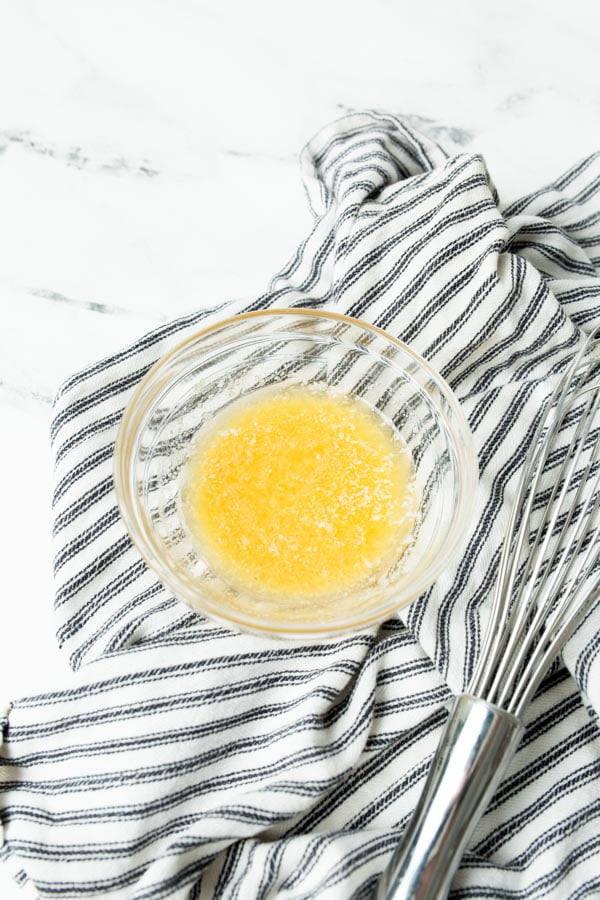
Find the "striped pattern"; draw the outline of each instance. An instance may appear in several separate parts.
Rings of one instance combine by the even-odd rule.
[[[261,297],[179,319],[69,379],[57,396],[52,435],[56,464],[55,509],[57,635],[74,671],[66,688],[15,701],[4,720],[0,765],[0,855],[41,897],[190,898],[369,898],[419,794],[452,694],[467,684],[477,656],[510,504],[537,410],[586,332],[600,324],[600,155],[585,159],[554,183],[502,209],[483,160],[474,154],[447,159],[440,148],[392,116],[366,113],[346,117],[323,130],[302,152],[302,171],[315,222],[313,230]],[[316,645],[282,644],[225,631],[176,602],[141,562],[116,512],[110,462],[119,417],[139,379],[162,354],[202,325],[244,310],[285,306],[334,308],[384,327],[428,358],[456,390],[475,436],[481,471],[476,518],[463,555],[402,617],[367,632]],[[580,898],[600,895],[600,609],[590,614],[544,682],[528,712],[525,739],[480,825],[453,886],[455,898]]]

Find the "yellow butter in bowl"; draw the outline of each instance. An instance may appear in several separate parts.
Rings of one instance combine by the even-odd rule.
[[[193,446],[182,479],[182,511],[197,550],[225,581],[246,593],[289,601],[319,600],[347,592],[375,578],[388,565],[412,531],[417,503],[410,452],[391,425],[365,402],[325,389],[298,386],[260,391],[225,408],[201,429]]]

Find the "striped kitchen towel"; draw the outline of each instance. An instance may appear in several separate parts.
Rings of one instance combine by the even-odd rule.
[[[0,855],[41,897],[188,898],[369,898],[416,802],[452,696],[465,687],[477,658],[509,511],[535,413],[587,333],[600,324],[600,154],[584,159],[555,182],[506,207],[500,203],[482,157],[470,153],[448,158],[439,147],[395,117],[370,112],[350,115],[321,130],[302,153],[302,170],[315,225],[289,262],[260,297],[181,318],[68,379],[57,396],[52,435],[56,464],[54,510],[57,635],[74,671],[67,687],[16,700],[5,716],[0,754]],[[402,616],[364,632],[316,644],[281,643],[228,631],[176,602],[139,557],[116,510],[111,457],[120,417],[137,383],[160,356],[203,325],[244,310],[296,306],[335,309],[383,327],[415,348],[441,372],[457,394],[475,436],[481,477],[475,518],[462,557]],[[525,738],[478,828],[453,885],[454,898],[600,897],[600,609],[595,609],[567,646],[527,711]]]

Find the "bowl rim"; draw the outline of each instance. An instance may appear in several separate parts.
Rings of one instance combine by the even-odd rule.
[[[274,307],[229,316],[196,331],[159,358],[142,378],[129,399],[118,426],[113,455],[113,481],[118,509],[134,546],[151,569],[174,597],[195,611],[231,628],[258,635],[283,639],[304,640],[333,638],[366,629],[398,613],[433,585],[441,573],[447,569],[466,542],[475,505],[479,474],[478,463],[472,433],[465,415],[452,389],[440,373],[409,345],[378,326],[333,310],[298,307]],[[154,386],[157,377],[186,347],[211,334],[243,320],[292,316],[339,321],[376,334],[408,354],[437,385],[452,411],[454,422],[450,422],[444,409],[435,404],[436,412],[451,436],[458,462],[459,488],[455,521],[436,561],[426,570],[428,574],[416,580],[414,591],[399,603],[392,602],[362,617],[357,615],[347,622],[318,626],[307,623],[263,622],[250,616],[246,619],[229,610],[215,610],[209,598],[198,591],[199,602],[193,602],[176,589],[169,577],[177,577],[153,549],[153,544],[133,512],[134,493],[126,475],[129,458],[124,451],[128,438],[130,451],[146,412],[142,400],[147,391]]]

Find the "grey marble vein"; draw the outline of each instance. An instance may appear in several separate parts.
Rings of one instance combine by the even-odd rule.
[[[1,377],[0,378],[0,395],[5,394],[9,394],[20,399],[23,399],[46,405],[51,405],[53,398],[49,395],[39,392],[11,382]]]
[[[102,314],[125,316],[135,316],[136,312],[118,305],[110,304],[94,301],[89,301],[76,298],[72,298],[53,290],[42,288],[33,288],[28,292],[33,296],[45,299],[55,303],[60,303],[86,310],[92,312]]]
[[[16,145],[29,152],[55,160],[80,170],[88,169],[118,175],[124,174],[139,177],[154,177],[160,174],[159,169],[145,159],[139,162],[130,160],[122,156],[114,156],[104,160],[96,158],[84,151],[82,147],[74,145],[61,146],[44,141],[32,136],[29,131],[21,130],[2,130],[0,134],[0,152],[4,151],[9,145]]]
[[[505,111],[510,110],[530,100],[537,95],[538,91],[531,90],[529,91],[521,91],[515,92],[507,96],[502,102],[498,104],[497,109],[500,111]]]

